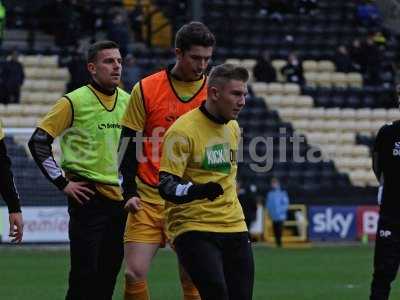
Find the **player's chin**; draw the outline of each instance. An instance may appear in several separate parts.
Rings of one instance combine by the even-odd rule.
[[[194,71],[192,74],[192,76],[191,80],[194,81],[201,79],[204,73],[202,72],[198,72]]]
[[[236,119],[238,118],[240,111],[233,111],[231,114],[231,119],[230,117],[231,120]]]
[[[114,84],[112,85],[118,86],[121,80],[120,77],[113,77],[111,80],[111,82]]]

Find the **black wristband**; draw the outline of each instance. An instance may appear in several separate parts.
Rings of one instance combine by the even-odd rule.
[[[21,213],[21,208],[19,202],[15,203],[14,201],[13,204],[8,206],[8,210],[9,214],[12,213]]]
[[[60,191],[64,190],[64,188],[68,185],[68,181],[65,177],[61,175],[62,176],[57,177],[53,182]]]

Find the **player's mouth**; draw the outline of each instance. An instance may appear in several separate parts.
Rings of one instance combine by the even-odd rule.
[[[242,109],[234,109],[232,112],[232,116],[237,117],[239,114],[241,110]]]
[[[233,109],[233,113],[235,114],[239,114],[241,110],[242,109]]]
[[[194,73],[196,77],[201,77],[203,75],[203,71],[201,70],[195,70]]]

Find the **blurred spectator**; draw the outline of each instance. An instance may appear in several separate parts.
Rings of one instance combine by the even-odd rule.
[[[281,238],[282,238],[283,223],[287,218],[287,213],[289,205],[289,198],[287,192],[281,189],[279,181],[277,178],[273,177],[271,180],[270,190],[267,194],[265,202],[265,207],[267,208],[268,212],[273,224],[273,229],[276,243],[277,247],[282,247],[282,242]]]
[[[364,70],[365,79],[367,84],[371,85],[375,85],[380,84],[380,68],[382,60],[382,54],[379,48],[374,41],[374,32],[368,35],[366,40],[361,47],[364,61],[362,61],[362,70]]]
[[[361,71],[363,63],[364,63],[365,59],[362,52],[361,43],[359,39],[354,39],[350,48],[349,52],[351,60],[352,60],[353,66],[356,70]]]
[[[294,11],[294,8],[293,1],[289,0],[258,0],[256,1],[257,11],[258,9],[260,15],[268,15],[273,19],[277,20],[278,21],[283,21],[283,15]]]
[[[266,82],[267,83],[276,81],[276,71],[271,62],[270,55],[268,51],[264,51],[259,57],[253,70],[254,78],[255,76],[256,81]]]
[[[127,53],[127,49],[129,41],[129,32],[127,23],[124,19],[123,15],[119,13],[117,13],[114,17],[112,21],[108,26],[107,33],[107,38],[112,41],[116,42],[119,46],[120,48],[120,52],[122,57],[125,57]]]
[[[385,50],[387,41],[385,35],[380,31],[375,31],[377,32],[373,33],[373,40],[376,45],[383,51]]]
[[[240,181],[238,179],[237,184],[237,193],[240,204],[241,204],[245,219],[245,220],[248,230],[250,230],[251,224],[256,220],[257,208],[257,201],[256,196],[257,189],[255,185],[251,185],[248,190],[244,187]]]
[[[295,83],[302,85],[304,82],[303,70],[301,61],[300,61],[295,53],[291,53],[288,57],[288,61],[286,65],[282,67],[281,71],[282,75],[286,78],[286,82]]]
[[[129,14],[128,17],[130,24],[131,29],[134,35],[134,41],[137,42],[143,42],[142,28],[144,19],[143,9],[141,4],[136,4],[135,6]]]
[[[1,46],[4,36],[4,31],[6,23],[6,8],[3,4],[1,0],[0,3],[0,44]]]
[[[337,50],[334,57],[334,61],[336,66],[336,70],[339,72],[344,72],[346,73],[354,71],[353,63],[351,58],[346,47],[344,45],[340,45],[337,49]]]
[[[89,73],[86,66],[86,60],[83,55],[83,54],[75,50],[72,54],[71,58],[66,64],[66,68],[67,66],[70,76],[69,81],[66,86],[66,91],[67,93],[80,87],[88,83],[89,83]]]
[[[5,85],[4,66],[6,62],[6,58],[2,56],[0,56],[0,103],[8,104],[8,100],[6,94],[7,96]]]
[[[42,6],[39,11],[39,18],[41,26],[46,33],[54,35],[56,45],[60,47],[70,46],[75,44],[81,34],[80,21],[80,16],[76,2],[69,0],[58,0],[56,1],[50,1]]]
[[[137,83],[141,78],[143,73],[141,68],[138,64],[137,66],[136,60],[134,56],[130,54],[129,54],[125,57],[124,62],[124,64],[122,70],[122,80],[124,87],[125,91],[130,92],[136,82]]]
[[[84,36],[94,37],[96,34],[96,23],[99,17],[98,15],[98,11],[93,10],[92,6],[88,2],[84,1],[79,1],[78,3],[77,1],[76,11],[77,11],[79,15],[81,32],[81,36],[86,35]]]
[[[21,87],[24,81],[25,77],[23,66],[18,60],[18,52],[14,50],[9,57],[5,62],[3,66],[3,70],[2,74],[5,91],[5,103],[20,103],[20,93]]]
[[[381,15],[378,9],[377,5],[370,0],[364,0],[357,6],[356,15],[357,18],[360,24],[366,27],[371,27],[379,25],[381,22]]]
[[[297,3],[298,9],[298,11],[302,14],[307,14],[314,15],[318,7],[318,5],[317,0],[298,0],[298,5]]]

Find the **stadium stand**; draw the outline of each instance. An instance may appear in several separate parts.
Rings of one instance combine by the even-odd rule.
[[[245,0],[203,0],[204,21],[216,35],[218,43],[213,63],[226,61],[243,65],[251,72],[260,53],[266,49],[270,52],[278,81],[267,84],[255,81],[251,75],[251,94],[239,120],[243,129],[243,163],[240,167],[239,174],[243,179],[257,184],[261,192],[266,191],[271,176],[278,176],[291,194],[294,202],[311,203],[328,203],[332,201],[374,203],[377,183],[370,170],[370,147],[377,129],[385,123],[399,118],[394,82],[393,64],[396,58],[396,50],[399,45],[396,37],[384,28],[385,45],[378,45],[381,55],[379,73],[375,83],[371,78],[371,71],[360,68],[347,73],[337,71],[334,61],[335,49],[342,44],[351,49],[354,40],[366,41],[372,30],[356,23],[354,16],[356,5],[353,1],[340,0],[336,1],[320,0],[316,11],[311,14],[301,13],[294,7],[278,16],[261,12],[255,1]],[[23,54],[20,61],[24,64],[26,77],[21,96],[21,105],[0,106],[0,115],[7,127],[33,127],[36,121],[63,92],[69,75],[66,69],[59,67],[59,60],[65,53],[53,31],[44,30],[46,24],[33,24],[32,17],[47,1],[38,1],[36,8],[28,7],[29,2],[7,0],[5,4],[10,15],[2,49],[3,54],[17,46]],[[146,74],[171,62],[174,53],[167,49],[130,43],[127,50],[134,52],[139,64]],[[250,156],[251,142],[257,136],[272,139],[273,169],[267,172],[256,172],[248,166],[254,162]],[[149,13],[150,3],[156,12],[161,11],[174,29],[190,19],[187,6],[178,1],[150,1],[142,1]],[[301,58],[305,81],[304,85],[286,83],[280,71],[293,51]],[[90,18],[105,21],[116,7],[131,11],[140,2],[132,0],[128,1],[97,1]],[[300,143],[300,155],[314,150],[324,159],[319,162],[307,161],[295,162],[291,138],[304,136],[304,141]],[[98,21],[95,27],[89,22],[82,25],[82,38],[92,35],[97,38],[105,37],[106,24]],[[256,154],[262,157],[269,151],[267,145],[260,143],[255,146]],[[281,161],[279,142],[286,144],[286,161]],[[8,138],[7,142],[19,149],[18,155],[24,156],[19,142]],[[27,167],[30,159],[25,155]],[[265,159],[257,165],[265,165]],[[179,15],[175,19],[173,13]]]

